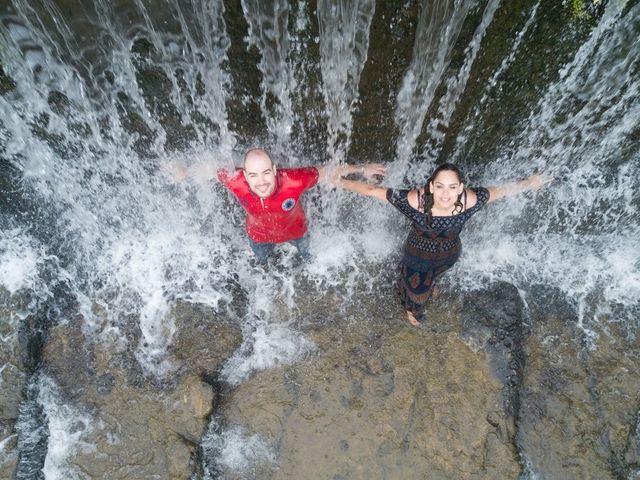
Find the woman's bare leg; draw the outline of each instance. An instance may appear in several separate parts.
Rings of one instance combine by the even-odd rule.
[[[407,310],[406,312],[409,323],[414,326],[420,326],[421,324],[414,316],[411,312]]]

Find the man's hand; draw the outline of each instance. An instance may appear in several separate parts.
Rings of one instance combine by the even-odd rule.
[[[369,164],[361,164],[361,173],[364,178],[370,181],[378,182],[381,179],[378,177],[384,177],[386,174],[386,169],[383,164],[375,163]]]
[[[322,167],[319,169],[321,181],[325,182],[334,187],[340,187],[340,183],[344,174],[340,169],[329,169]]]
[[[197,181],[208,181],[217,178],[218,167],[213,163],[201,163],[188,167],[178,161],[167,162],[163,168],[164,173],[166,174],[171,181],[180,181],[188,177],[190,177]]]

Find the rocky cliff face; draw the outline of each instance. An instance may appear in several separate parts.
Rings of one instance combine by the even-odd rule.
[[[515,290],[503,284],[490,291],[462,295],[444,292],[430,307],[428,324],[418,329],[408,325],[390,292],[375,292],[374,302],[338,306],[335,296],[316,296],[308,291],[298,302],[301,311],[295,326],[317,345],[315,353],[302,361],[259,372],[235,388],[217,383],[220,366],[241,344],[239,328],[210,310],[187,304],[176,304],[173,313],[179,331],[171,355],[177,371],[165,382],[152,381],[137,368],[130,345],[136,345],[137,332],[129,332],[126,344],[108,339],[89,340],[82,334],[80,317],[50,329],[42,355],[42,371],[56,383],[64,402],[92,420],[82,437],[83,448],[74,449],[67,460],[69,465],[89,478],[199,478],[203,475],[200,442],[214,413],[222,430],[236,428],[261,436],[274,454],[271,460],[238,467],[218,461],[217,477],[234,479],[269,478],[398,479],[402,478],[463,479],[491,478],[512,479],[526,478],[529,471],[554,479],[640,479],[638,339],[621,325],[604,321],[591,336],[566,318],[567,306],[551,300],[546,311],[526,312]],[[20,361],[20,346],[4,337],[3,360],[16,366],[2,371],[3,478],[10,478],[16,465],[15,438],[11,436],[28,373]]]

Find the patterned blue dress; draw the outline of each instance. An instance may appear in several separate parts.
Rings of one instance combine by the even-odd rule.
[[[408,201],[409,190],[398,190],[388,189],[386,196],[388,201],[411,220],[412,226],[404,246],[404,252],[400,267],[400,276],[398,284],[398,291],[404,308],[412,313],[417,321],[423,321],[425,305],[432,293],[436,278],[453,266],[460,256],[462,244],[459,235],[465,223],[486,204],[489,198],[489,191],[484,188],[470,188],[477,195],[477,204],[456,215],[446,216],[432,216],[431,222],[427,225],[424,213],[412,207]]]

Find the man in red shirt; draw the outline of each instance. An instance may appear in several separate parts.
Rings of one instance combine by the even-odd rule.
[[[300,202],[301,195],[319,182],[328,180],[330,176],[342,176],[358,173],[370,180],[377,175],[381,176],[385,174],[385,169],[381,164],[342,165],[331,171],[325,166],[314,167],[277,169],[266,150],[255,148],[248,151],[245,155],[243,167],[232,172],[222,169],[214,170],[212,166],[200,167],[195,174],[209,178],[216,178],[234,194],[246,212],[246,229],[249,239],[249,243],[259,264],[267,264],[267,258],[277,244],[288,242],[295,246],[305,261],[311,261],[306,217]],[[183,167],[178,167],[175,176],[180,179],[191,173]]]

